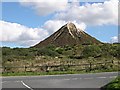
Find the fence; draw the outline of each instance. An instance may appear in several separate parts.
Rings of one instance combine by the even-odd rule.
[[[0,67],[1,68],[3,73],[16,72],[43,72],[58,71],[83,71],[87,72],[95,70],[109,69],[113,69],[114,67],[114,63],[111,61],[107,61],[107,62],[91,63],[91,62],[84,64],[71,64],[73,63],[69,64],[65,64],[53,65],[49,65],[35,66],[16,66],[18,67],[14,66],[4,66]]]

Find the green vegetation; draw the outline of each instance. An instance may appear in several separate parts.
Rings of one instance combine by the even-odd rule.
[[[79,56],[83,56],[84,58],[93,57],[98,57],[96,56],[105,57],[114,57],[119,58],[120,56],[120,45],[118,44],[103,44],[99,45],[88,45],[82,46],[82,45],[70,47],[70,46],[61,47],[57,47],[53,45],[48,46],[43,48],[15,48],[3,47],[2,49],[2,53],[3,57],[9,57],[7,58],[11,57],[11,58],[16,56],[19,57],[23,57],[23,56],[27,58],[29,58],[37,56],[50,56],[52,57],[59,56],[63,55],[61,56],[74,56],[78,55]],[[3,60],[5,60],[4,58]]]
[[[106,90],[119,90],[120,88],[120,76],[117,77],[117,78],[108,84],[104,87],[102,87]]]
[[[92,57],[100,56],[102,53],[102,51],[100,47],[96,45],[91,45],[89,46],[88,46],[84,48],[82,53],[85,58]]]
[[[29,73],[33,73],[37,74],[39,72],[40,74],[43,73],[47,74],[49,72],[69,72],[69,73],[74,71],[78,73],[81,72],[85,72],[83,73],[90,72],[111,71],[118,71],[119,67],[118,63],[120,59],[120,44],[101,44],[99,45],[83,45],[71,46],[57,47],[53,45],[50,45],[46,47],[40,48],[33,48],[35,47],[29,48],[16,48],[2,47],[2,65],[3,67],[1,68],[3,72],[3,75],[16,75],[23,72],[28,74]]]
[[[27,76],[25,75],[30,76],[33,75],[31,76],[36,75],[54,75],[67,74],[73,74],[84,73],[86,72],[80,71],[82,72],[74,71],[54,71],[50,72],[26,72],[12,73],[3,73],[3,76],[24,76],[22,75]]]
[[[69,74],[80,74],[89,73],[93,73],[106,72],[111,72],[108,70],[104,71],[106,70],[103,71],[97,70],[95,71],[88,72],[84,71],[57,71],[43,72],[18,72],[12,73],[14,72],[4,73],[0,74],[0,76],[30,76],[43,75],[56,75]]]

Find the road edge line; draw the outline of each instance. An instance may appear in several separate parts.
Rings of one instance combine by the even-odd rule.
[[[31,90],[34,90],[32,88],[22,81],[20,82],[26,87]]]

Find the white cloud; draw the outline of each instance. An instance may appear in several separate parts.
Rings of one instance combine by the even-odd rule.
[[[2,33],[2,38],[0,38],[0,41],[7,42],[15,42],[13,43],[17,42],[15,43],[22,42],[21,44],[24,42],[28,41],[30,46],[31,45],[32,45],[38,42],[39,41],[44,39],[48,34],[47,30],[43,30],[42,28],[30,28],[23,25],[17,24],[18,23],[13,23],[2,21],[0,21],[1,26],[2,24],[2,30],[1,28],[0,33]]]
[[[77,28],[84,31],[86,28],[87,27],[85,23],[81,22],[80,23],[76,21],[72,21],[72,23],[74,23],[76,27]]]
[[[87,3],[84,5],[80,6],[79,3],[80,2],[77,2],[73,4],[69,4],[69,7],[63,11],[58,13],[55,15],[56,19],[64,20],[67,21],[72,20],[76,20],[78,22],[83,22],[88,25],[99,25],[110,24],[117,25],[118,23],[118,0],[109,0],[111,1],[106,1],[103,3],[95,3],[91,4]]]
[[[85,23],[87,25],[99,25],[110,24],[117,25],[118,23],[118,4],[119,0],[107,0],[103,2],[105,3],[95,3],[91,4],[87,3],[81,6],[79,0],[51,0],[53,1],[49,0],[20,0],[21,5],[33,8],[39,15],[48,15],[52,13],[55,13],[53,17],[55,17],[56,20],[61,20],[66,22],[71,21],[76,21],[78,23]],[[68,3],[68,1],[72,2],[73,3]]]
[[[113,43],[118,42],[118,37],[117,36],[113,36],[112,38],[111,36],[111,41],[109,42]]]
[[[66,22],[65,21],[59,20],[49,20],[46,22],[45,23],[43,26],[44,29],[47,29],[50,34],[56,31],[60,28],[62,28],[60,27],[66,24]]]
[[[68,3],[67,2],[69,1],[65,0],[20,0],[21,5],[31,7],[40,15],[46,15],[56,12],[63,10],[66,8]]]
[[[44,29],[48,30],[49,34],[50,34],[56,31],[62,27],[64,25],[68,23],[69,22],[66,22],[62,20],[49,20],[46,22],[45,23],[43,27]],[[78,23],[75,21],[70,21],[76,25],[76,27],[82,30],[85,30],[86,26],[84,23]]]

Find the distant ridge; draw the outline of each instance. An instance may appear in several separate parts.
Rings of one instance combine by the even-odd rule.
[[[101,42],[93,37],[86,33],[82,30],[76,28],[76,26],[72,23],[70,22],[68,23],[60,28],[60,29],[47,38],[36,45],[33,47],[44,47],[49,45],[52,44],[56,46],[61,46],[70,45],[70,46],[82,44],[82,45],[85,44],[83,45],[92,44],[100,44]]]

